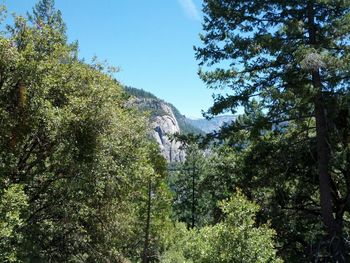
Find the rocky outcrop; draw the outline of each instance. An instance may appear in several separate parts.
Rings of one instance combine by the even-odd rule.
[[[161,152],[168,162],[180,162],[184,161],[185,157],[185,151],[181,149],[181,143],[175,141],[170,139],[171,135],[176,133],[180,133],[180,128],[177,120],[171,107],[166,103],[158,99],[148,98],[133,98],[132,104],[136,106],[140,109],[149,111],[151,114],[150,120],[151,134],[150,134],[155,140],[158,144]]]

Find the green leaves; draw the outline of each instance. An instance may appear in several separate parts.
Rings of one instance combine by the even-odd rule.
[[[220,202],[220,208],[223,214],[222,221],[216,224],[187,230],[184,224],[175,224],[167,239],[167,247],[165,252],[161,258],[161,262],[171,262],[178,263],[182,262],[203,263],[220,263],[243,262],[283,262],[276,255],[276,250],[274,246],[275,231],[271,229],[268,224],[258,225],[255,219],[255,215],[260,210],[257,204],[250,202],[239,190],[228,199]]]
[[[28,207],[28,198],[23,190],[23,186],[19,185],[11,185],[8,189],[3,189],[0,193],[0,260],[3,262],[18,262],[18,254],[21,252],[19,248],[23,240],[23,235],[21,232],[21,227],[25,225],[24,219],[26,215],[26,210]]]
[[[323,224],[328,226],[329,260],[340,261],[349,256],[349,248],[346,244],[336,247],[330,239],[337,238],[343,230],[329,230],[339,225],[343,229],[348,229],[348,224],[343,219],[344,213],[348,214],[350,210],[341,208],[348,202],[348,168],[344,168],[344,154],[348,146],[339,135],[345,131],[333,125],[341,115],[344,123],[348,123],[348,111],[343,111],[344,104],[334,101],[344,101],[349,95],[349,64],[350,48],[348,38],[350,5],[348,1],[247,1],[205,0],[203,10],[206,15],[201,36],[202,46],[196,48],[196,56],[201,67],[200,75],[209,88],[229,90],[225,93],[214,96],[214,104],[208,111],[208,115],[216,115],[229,111],[234,112],[239,105],[245,107],[245,114],[229,127],[224,127],[216,137],[231,146],[240,161],[234,183],[241,187],[244,192],[264,206],[262,216],[271,219],[282,244],[281,250],[288,261],[294,260],[296,254],[313,261],[313,254],[318,257],[321,244],[314,245],[320,237],[322,223],[318,213],[320,195]],[[305,251],[304,247],[310,247],[311,253]],[[287,225],[293,226],[290,231]]]
[[[151,237],[152,251],[159,253],[162,248],[161,232],[168,227],[170,196],[164,181],[166,173],[165,162],[148,140],[146,116],[126,107],[125,95],[119,83],[111,77],[111,72],[101,64],[88,65],[78,60],[76,55],[77,45],[67,43],[59,11],[54,10],[53,0],[43,0],[38,3],[28,21],[19,16],[7,34],[0,37],[0,181],[1,187],[0,196],[1,228],[0,255],[2,260],[41,262],[99,262],[120,260],[127,257],[134,260],[139,259],[144,237],[144,214],[149,180],[152,180],[152,206]]]
[[[193,230],[193,236],[185,253],[195,263],[209,263],[251,262],[282,262],[276,255],[273,240],[275,232],[266,225],[256,227],[254,218],[259,209],[257,205],[249,202],[239,191],[228,200],[221,202],[220,206],[225,216],[224,221],[213,226],[208,226],[197,230]]]
[[[270,87],[279,90],[281,98],[298,86],[299,90],[294,97],[304,96],[303,89],[310,80],[308,74],[302,74],[300,64],[305,69],[309,67],[323,69],[324,79],[323,83],[325,91],[330,86],[338,85],[340,88],[341,80],[336,85],[333,78],[347,73],[348,69],[340,67],[334,68],[335,64],[339,65],[348,60],[349,53],[348,44],[340,40],[348,34],[345,28],[348,28],[347,20],[349,8],[348,4],[319,1],[316,5],[315,14],[318,21],[325,21],[317,25],[319,32],[318,46],[310,46],[307,35],[308,25],[306,10],[306,2],[280,1],[244,1],[236,2],[221,0],[207,0],[204,5],[204,11],[207,15],[203,26],[204,32],[201,37],[203,45],[196,48],[196,56],[202,67],[200,75],[209,88],[231,88],[230,92],[215,103],[213,107],[209,110],[209,114],[216,115],[236,107],[249,103],[254,96],[260,96],[267,101],[277,101],[264,91]],[[289,110],[279,108],[280,114],[290,114]],[[274,113],[274,107],[271,107],[267,113]],[[294,107],[299,107],[289,98]],[[338,37],[331,38],[331,34]],[[340,25],[339,21],[343,21]]]

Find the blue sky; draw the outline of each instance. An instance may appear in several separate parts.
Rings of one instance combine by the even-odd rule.
[[[212,103],[212,90],[208,90],[197,75],[198,63],[194,57],[193,45],[200,45],[199,34],[202,29],[201,21],[202,17],[202,0],[87,0],[56,0],[56,7],[61,10],[68,29],[68,36],[71,41],[79,40],[80,56],[88,61],[95,55],[101,60],[107,60],[109,64],[120,67],[121,71],[115,77],[124,84],[149,91],[161,98],[172,103],[184,114],[191,117],[201,117],[201,109],[206,110]],[[15,12],[23,15],[34,6],[37,0],[4,0],[9,12]]]

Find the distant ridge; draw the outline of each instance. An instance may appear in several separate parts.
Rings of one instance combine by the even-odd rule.
[[[198,118],[192,119],[187,117],[187,121],[192,125],[199,129],[205,133],[210,133],[214,131],[218,131],[222,126],[226,124],[230,124],[236,119],[235,115],[226,115],[222,116],[218,116],[211,118],[213,119]]]

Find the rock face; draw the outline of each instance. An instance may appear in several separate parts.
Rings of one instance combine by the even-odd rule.
[[[180,133],[180,128],[177,120],[171,107],[164,102],[160,100],[151,98],[134,98],[132,104],[136,106],[142,110],[147,110],[151,112],[150,123],[151,131],[151,135],[156,141],[159,145],[161,152],[168,162],[180,162],[184,161],[185,157],[185,151],[181,149],[181,143],[175,141],[170,139],[169,136],[176,133]]]

